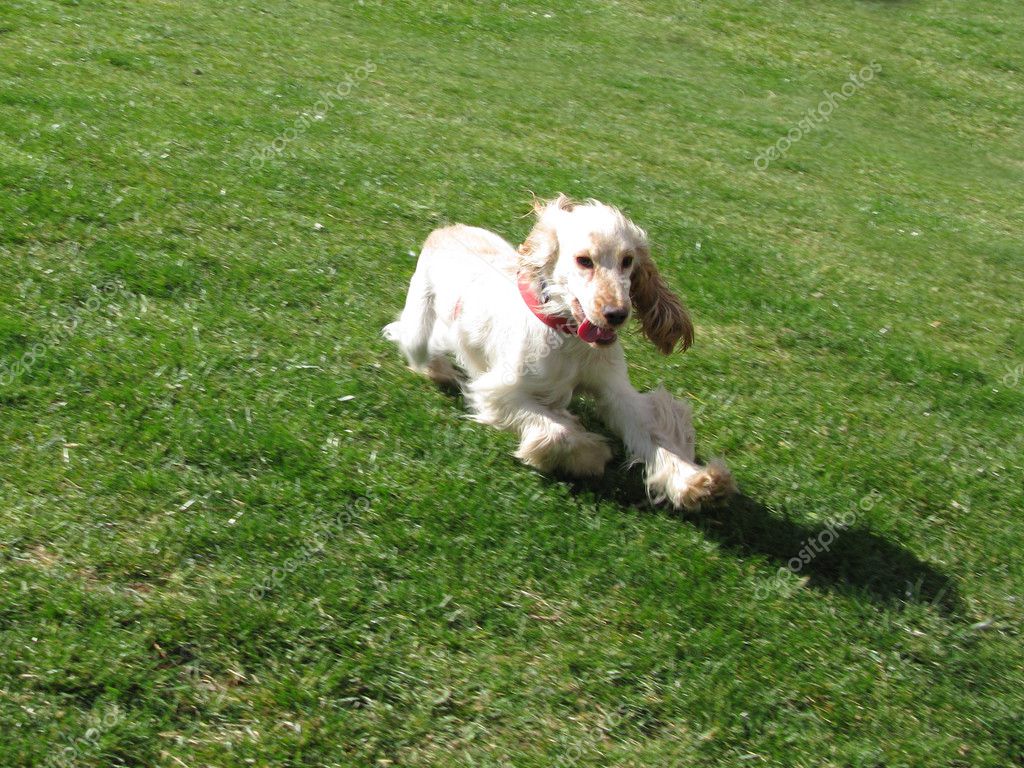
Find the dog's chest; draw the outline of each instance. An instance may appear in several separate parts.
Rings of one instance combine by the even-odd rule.
[[[583,378],[583,374],[590,362],[589,348],[573,339],[567,339],[556,349],[552,349],[546,354],[527,354],[523,371],[523,382],[533,395],[543,402],[562,407],[568,404],[574,392]]]

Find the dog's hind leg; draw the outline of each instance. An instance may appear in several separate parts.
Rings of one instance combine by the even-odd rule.
[[[423,267],[418,267],[412,277],[404,308],[398,320],[386,326],[382,331],[385,337],[397,343],[413,369],[427,374],[431,358],[430,340],[433,333],[436,320],[433,294]]]
[[[451,388],[458,387],[462,379],[461,373],[453,364],[449,356],[451,348],[450,339],[450,329],[442,322],[435,322],[428,346],[428,361],[422,372],[438,385],[444,388]]]

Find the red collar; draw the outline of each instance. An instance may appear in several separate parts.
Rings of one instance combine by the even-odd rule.
[[[518,285],[519,291],[526,305],[537,318],[546,325],[569,335],[574,335],[577,331],[575,322],[563,316],[544,313],[540,308],[544,303],[534,291],[528,277],[520,273],[518,277]]]

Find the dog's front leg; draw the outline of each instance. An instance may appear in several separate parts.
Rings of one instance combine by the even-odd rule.
[[[562,471],[575,476],[584,477],[601,475],[612,455],[606,440],[600,435],[586,431],[575,417],[566,411],[554,411],[537,403],[529,403],[524,405],[516,416],[517,426],[521,440],[515,455],[525,463],[542,471]]]
[[[515,455],[523,462],[545,472],[561,471],[579,477],[597,476],[603,473],[612,453],[604,437],[585,430],[576,417],[564,409],[554,408],[538,401],[498,372],[491,372],[469,383],[466,388],[467,398],[478,421],[500,428],[515,431],[521,438]]]
[[[666,499],[676,506],[690,509],[698,507],[703,502],[728,495],[734,488],[730,473],[722,462],[713,461],[707,466],[697,465],[695,458],[695,438],[691,409],[687,403],[676,400],[662,388],[646,393],[639,393],[630,385],[624,365],[613,374],[606,372],[595,388],[601,413],[607,425],[620,436],[633,459],[644,464],[646,485],[651,496],[657,501]]]

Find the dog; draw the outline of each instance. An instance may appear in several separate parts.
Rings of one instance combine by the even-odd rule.
[[[632,463],[642,463],[649,497],[689,510],[726,496],[736,490],[728,468],[720,461],[697,465],[691,407],[660,388],[642,394],[632,387],[618,335],[635,309],[643,333],[663,355],[692,345],[693,328],[689,313],[663,280],[651,258],[646,233],[615,207],[592,200],[579,203],[562,194],[549,201],[534,200],[535,226],[518,250],[494,232],[460,224],[434,230],[424,242],[400,318],[383,329],[385,337],[397,343],[412,369],[444,386],[461,386],[475,420],[519,434],[517,458],[538,470],[580,477],[600,476],[613,454],[605,437],[587,430],[567,408],[575,393],[593,395],[600,418],[622,441]]]

